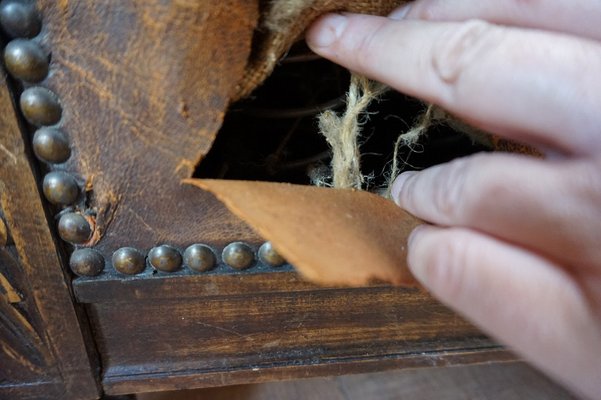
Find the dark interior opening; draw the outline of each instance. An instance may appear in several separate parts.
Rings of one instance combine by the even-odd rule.
[[[198,166],[194,176],[200,178],[255,180],[310,184],[309,171],[320,165],[330,165],[330,152],[327,143],[318,131],[317,115],[328,108],[339,112],[344,109],[344,97],[349,85],[350,77],[348,71],[310,52],[303,43],[299,43],[293,48],[263,85],[256,90],[249,98],[232,105],[211,150]],[[425,105],[417,100],[393,91],[389,91],[369,107],[369,118],[363,127],[361,150],[362,173],[371,176],[368,189],[376,189],[386,185],[397,137],[413,125],[416,119],[425,109]],[[434,128],[411,149],[405,147],[398,153],[403,170],[418,170],[459,157],[487,149],[460,133],[455,132],[443,125]]]

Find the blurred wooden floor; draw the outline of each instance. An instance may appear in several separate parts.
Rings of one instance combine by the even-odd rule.
[[[291,381],[174,392],[168,392],[138,395],[137,400],[265,400],[278,399],[293,400],[297,399],[310,400],[386,400],[390,399],[425,400],[488,399],[492,400],[541,399],[576,399],[567,392],[533,369],[522,363],[507,363],[509,364],[481,365],[462,367],[387,372],[326,378],[319,378]]]

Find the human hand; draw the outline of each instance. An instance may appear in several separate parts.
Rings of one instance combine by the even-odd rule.
[[[492,335],[522,354],[525,358],[581,395],[601,398],[601,75],[601,6],[594,0],[567,0],[543,1],[419,0],[409,8],[395,11],[389,18],[346,14],[333,14],[323,17],[308,30],[307,41],[316,53],[413,96],[439,105],[476,127],[535,146],[547,154],[547,159],[535,159],[513,154],[480,154],[417,172],[404,173],[393,183],[393,198],[402,207],[434,225],[416,228],[409,241],[409,265],[417,279],[437,297]]]

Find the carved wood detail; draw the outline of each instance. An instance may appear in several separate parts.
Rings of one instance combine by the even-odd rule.
[[[49,370],[53,369],[52,358],[43,339],[43,330],[40,330],[40,324],[32,298],[28,294],[27,281],[19,261],[14,245],[0,246],[0,365],[0,382],[17,382],[27,378],[33,381],[45,378]]]
[[[24,140],[4,71],[0,69],[0,193],[0,306],[0,398],[54,398],[87,399],[96,398],[99,392],[69,288],[42,203],[34,171],[30,165],[31,156]]]

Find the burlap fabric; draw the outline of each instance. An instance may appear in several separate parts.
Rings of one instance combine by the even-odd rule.
[[[300,39],[307,26],[319,16],[327,12],[336,11],[343,11],[379,15],[385,15],[400,5],[406,3],[407,0],[354,0],[349,1],[339,0],[273,0],[261,2],[261,16],[254,40],[254,49],[244,74],[232,98],[233,101],[246,97],[269,76],[281,58],[296,40]]]
[[[260,0],[260,16],[253,40],[253,50],[248,62],[241,80],[234,90],[231,100],[235,101],[246,97],[268,77],[281,59],[294,43],[300,39],[308,26],[321,15],[330,12],[350,12],[377,15],[386,15],[396,8],[412,0]],[[532,148],[479,131],[445,113],[444,118],[428,119],[426,124],[419,130],[421,136],[433,122],[439,123],[444,122],[456,130],[467,134],[475,140],[498,150],[528,154],[540,156],[539,152]]]

